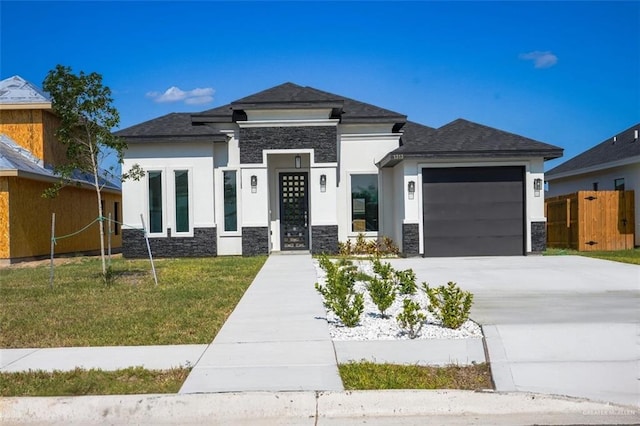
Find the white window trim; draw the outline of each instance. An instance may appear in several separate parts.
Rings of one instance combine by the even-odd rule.
[[[355,175],[374,175],[378,177],[378,203],[380,200],[380,177],[378,171],[366,170],[368,171],[348,171],[346,172],[348,179],[347,201],[348,211],[347,221],[348,225],[348,230],[347,234],[348,238],[355,238],[361,234],[368,238],[378,237],[380,231],[367,231],[361,232],[353,231],[353,223],[352,225],[353,217],[352,192],[352,181],[351,177]],[[380,211],[380,205],[378,204],[378,227],[380,227],[381,212]]]
[[[241,215],[242,209],[242,191],[241,172],[240,168],[232,167],[220,167],[218,169],[220,173],[218,181],[219,183],[214,190],[220,194],[217,204],[218,208],[217,216],[219,220],[215,221],[219,224],[218,231],[219,236],[224,237],[242,237],[242,231]],[[224,198],[224,172],[228,171],[236,171],[236,211],[237,217],[236,219],[237,231],[225,231]]]
[[[145,226],[148,237],[167,237],[167,203],[166,194],[167,186],[166,177],[167,173],[165,167],[151,167],[146,170],[145,177],[145,188],[144,192],[145,196],[145,204],[146,208],[144,214],[146,221]],[[151,172],[161,172],[161,194],[162,202],[161,200],[162,212],[162,232],[151,232],[150,208],[149,187],[149,176]]]
[[[172,237],[194,237],[194,208],[193,195],[194,191],[193,178],[193,167],[173,167],[168,170],[171,175],[171,204],[172,208],[171,213],[171,223]],[[175,174],[178,171],[186,171],[188,175],[188,202],[189,230],[185,232],[178,232],[177,229],[176,204],[176,197]]]

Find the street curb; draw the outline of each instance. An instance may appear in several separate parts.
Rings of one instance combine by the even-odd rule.
[[[4,425],[55,424],[75,425],[118,424],[234,424],[250,421],[254,424],[312,424],[323,420],[329,422],[341,419],[361,420],[392,417],[397,420],[427,416],[441,417],[444,423],[447,418],[477,416],[501,417],[517,415],[538,423],[545,418],[550,425],[555,417],[585,424],[632,424],[640,422],[640,409],[579,399],[527,393],[508,393],[449,390],[390,390],[386,391],[319,392],[256,392],[177,395],[125,395],[101,396],[0,398],[0,423]]]

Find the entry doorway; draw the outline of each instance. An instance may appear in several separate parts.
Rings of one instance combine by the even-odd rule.
[[[309,235],[308,178],[308,172],[284,172],[279,174],[280,204],[280,232],[281,250],[285,251],[290,250],[309,250]]]

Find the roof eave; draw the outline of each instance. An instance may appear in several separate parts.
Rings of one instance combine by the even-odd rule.
[[[557,173],[551,173],[553,170],[545,174],[545,178],[549,178],[550,182],[552,180],[583,174],[596,172],[610,168],[624,166],[637,163],[640,164],[640,155],[630,157],[620,160],[612,161],[565,171]]]
[[[24,102],[26,103],[0,103],[0,110],[31,110],[35,109],[52,110],[52,106],[51,102],[44,102],[30,103]]]
[[[192,124],[197,124],[195,125],[210,123],[233,123],[233,115],[213,115],[199,114],[195,114],[191,116]]]
[[[546,160],[561,157],[563,150],[546,150],[542,151],[530,150],[513,151],[507,150],[502,150],[498,151],[402,151],[398,152],[394,151],[386,155],[378,164],[379,167],[393,167],[403,160],[423,158],[429,159],[474,158],[523,158],[542,157]]]
[[[214,134],[212,135],[156,135],[134,136],[120,136],[127,144],[148,143],[159,143],[182,142],[227,142],[227,136],[223,134]]]

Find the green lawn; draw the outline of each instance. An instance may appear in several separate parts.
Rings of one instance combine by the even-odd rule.
[[[115,371],[87,370],[78,369],[68,372],[54,372],[32,371],[0,374],[0,396],[6,397],[13,396],[69,396],[92,395],[114,395],[156,393],[177,393],[189,373],[190,369],[186,368],[178,368],[167,370],[146,370],[140,367],[136,367]]]
[[[376,364],[368,362],[358,362],[339,365],[340,374],[346,390],[376,390],[399,389],[459,389],[468,390],[493,389],[490,366],[486,363],[467,366],[454,366],[438,367],[410,365],[411,366],[388,364]]]
[[[198,344],[211,342],[265,261],[266,257],[218,257],[216,258],[170,259],[155,260],[159,286],[154,286],[149,260],[134,260],[114,259],[112,267],[115,278],[113,284],[106,286],[101,282],[99,258],[85,258],[55,267],[55,281],[53,290],[49,288],[49,266],[0,268],[0,347],[7,348],[133,345]]]
[[[630,249],[631,250],[608,251],[584,251],[580,252],[575,250],[567,249],[557,249],[551,248],[544,252],[545,255],[576,255],[620,262],[640,265],[640,248]]]

